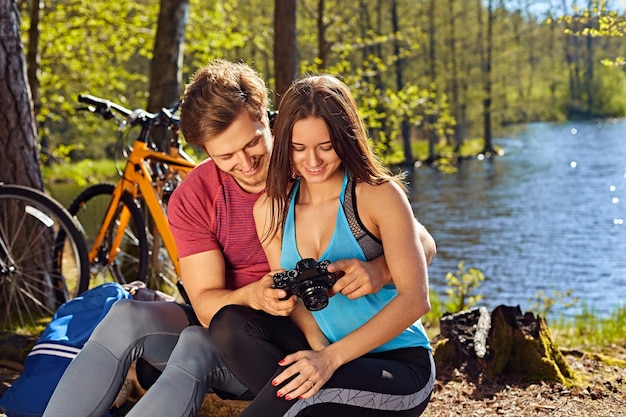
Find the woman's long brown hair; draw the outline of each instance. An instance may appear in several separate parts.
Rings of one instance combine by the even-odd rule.
[[[333,148],[346,170],[350,172],[356,181],[363,181],[372,185],[377,185],[390,180],[396,181],[405,189],[400,176],[393,176],[389,170],[372,151],[368,143],[367,131],[358,111],[356,103],[348,87],[341,81],[332,75],[319,75],[305,77],[294,82],[282,98],[274,124],[273,132],[275,137],[266,186],[266,194],[270,201],[270,226],[262,240],[272,238],[284,224],[288,209],[289,190],[292,181],[291,154],[291,147],[293,127],[297,121],[311,117],[323,119],[327,126]]]

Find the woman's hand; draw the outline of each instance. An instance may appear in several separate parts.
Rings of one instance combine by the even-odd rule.
[[[283,397],[287,400],[292,400],[298,398],[309,398],[315,394],[331,377],[340,364],[336,362],[330,354],[324,350],[320,351],[307,351],[299,351],[286,356],[283,360],[279,362],[279,366],[286,366],[287,368],[272,380],[272,385],[278,386],[293,377],[294,378],[276,392],[277,397]]]
[[[355,299],[365,295],[377,293],[385,284],[392,282],[390,276],[385,260],[384,256],[380,256],[374,260],[367,262],[361,261],[357,259],[342,259],[331,263],[328,267],[328,272],[341,272],[342,275],[333,286],[330,292],[331,296],[337,293],[341,293],[351,299]]]

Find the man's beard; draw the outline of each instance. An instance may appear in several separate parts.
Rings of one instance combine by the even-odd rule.
[[[235,177],[237,182],[243,187],[256,189],[257,188],[264,188],[266,181],[268,172],[269,164],[269,158],[264,156],[260,162],[260,170],[257,174],[252,177],[238,176]]]

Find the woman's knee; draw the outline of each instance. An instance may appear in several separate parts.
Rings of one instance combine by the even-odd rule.
[[[248,307],[237,305],[227,305],[218,311],[212,319],[209,328],[209,335],[219,351],[229,351],[234,346],[238,346],[249,340],[250,323],[253,317],[259,314],[259,312]]]
[[[209,333],[214,337],[221,337],[225,334],[231,333],[235,329],[241,328],[241,324],[246,323],[249,319],[251,309],[250,308],[238,305],[228,305],[221,308],[213,317],[209,326]]]

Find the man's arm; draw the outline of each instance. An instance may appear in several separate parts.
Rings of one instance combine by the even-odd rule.
[[[181,279],[195,313],[203,326],[208,326],[213,316],[225,305],[234,304],[248,306],[255,309],[265,311],[269,314],[287,316],[295,307],[295,297],[286,300],[279,300],[287,295],[283,290],[271,289],[273,281],[270,274],[264,276],[259,280],[238,289],[232,290],[226,289],[225,278],[225,265],[222,252],[218,250],[211,250],[180,258]]]

